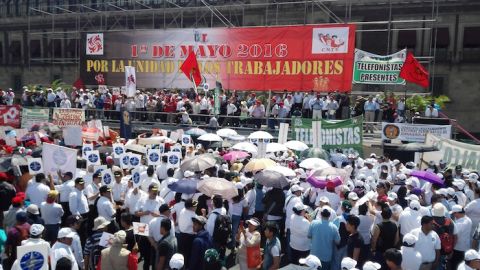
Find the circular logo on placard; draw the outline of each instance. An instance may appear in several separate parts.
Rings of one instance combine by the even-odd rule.
[[[170,155],[169,158],[169,162],[174,165],[178,163],[179,162],[179,158],[175,155]]]
[[[139,173],[135,173],[132,175],[132,179],[135,184],[138,184],[140,181],[140,175]]]
[[[85,155],[88,151],[92,151],[93,150],[89,147],[84,147],[84,150],[83,151]]]
[[[115,147],[115,149],[114,150],[117,155],[120,155],[124,153],[124,151],[122,147]]]
[[[152,152],[151,154],[150,152],[149,158],[152,162],[156,162],[158,161],[160,157],[159,157],[158,153],[154,152]]]
[[[96,163],[99,159],[97,155],[95,154],[92,154],[88,155],[88,160],[92,163]]]
[[[65,153],[61,150],[55,150],[53,153],[53,158],[54,162],[58,165],[65,165],[67,161],[67,157]]]
[[[112,178],[110,174],[106,173],[108,174],[106,174],[103,176],[103,180],[106,185],[108,185],[112,182]]]
[[[96,174],[100,174],[103,170],[103,168],[98,168],[95,172]]]
[[[384,127],[383,132],[386,138],[390,139],[394,139],[398,138],[399,134],[400,134],[400,130],[396,125],[388,124]]]
[[[160,152],[163,153],[164,151],[164,147],[165,146],[161,145],[159,147]]]
[[[251,143],[257,143],[258,141],[258,139],[251,139],[251,141],[250,139]]]
[[[21,269],[36,270],[40,270],[44,264],[45,260],[44,256],[41,253],[34,251],[30,252],[28,252],[21,257],[20,261],[20,265]]]
[[[131,157],[130,159],[130,163],[132,166],[136,166],[139,165],[140,159],[139,161],[138,157]]]
[[[39,162],[35,161],[34,161],[30,163],[30,169],[33,171],[40,171],[41,167],[41,164]]]
[[[181,149],[179,148],[174,148],[173,147],[172,152],[181,152]]]
[[[182,142],[185,144],[190,144],[190,138],[188,137],[183,137]]]
[[[266,138],[262,140],[264,141],[262,142],[266,143],[270,143],[270,139]]]
[[[122,161],[124,165],[128,165],[129,163],[129,158],[130,157],[126,156],[122,158]]]

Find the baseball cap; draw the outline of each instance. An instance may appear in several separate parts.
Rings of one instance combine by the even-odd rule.
[[[169,206],[166,204],[162,204],[159,208],[159,212],[162,213],[166,211],[171,210]]]
[[[412,210],[416,210],[416,211],[420,210],[421,206],[419,202],[415,200],[412,200],[409,205],[409,206]]]
[[[471,182],[475,183],[477,180],[478,182],[479,176],[477,173],[470,173],[468,176],[468,180]]]
[[[252,218],[246,221],[246,222],[254,226],[258,227],[260,225],[260,221],[256,218]]]
[[[158,191],[158,186],[155,184],[150,184],[148,188],[149,191]]]
[[[341,262],[341,269],[350,270],[354,268],[356,266],[357,262],[357,261],[349,257],[344,257]]]
[[[452,206],[450,213],[452,214],[453,213],[465,213],[465,211],[461,205],[456,205]]]
[[[330,202],[328,197],[324,196],[323,196],[319,198],[319,201],[323,203],[329,203]]]
[[[381,265],[378,263],[370,261],[366,261],[362,269],[365,270],[376,270],[381,269]]]
[[[348,195],[348,199],[351,200],[355,201],[359,199],[358,195],[354,192],[350,192]]]
[[[418,196],[414,194],[410,194],[406,199],[412,201],[419,201],[419,197]]]
[[[298,259],[300,264],[315,268],[322,267],[320,259],[314,255],[310,255],[305,258]]]
[[[387,199],[389,200],[393,200],[391,201],[398,199],[398,195],[396,193],[392,192],[390,194],[389,192]]]
[[[64,238],[73,238],[75,235],[75,233],[70,230],[72,229],[68,228],[63,228],[59,230],[57,237],[57,239]]]
[[[462,180],[454,180],[452,184],[460,190],[463,190],[465,186],[465,182]]]
[[[202,225],[205,225],[207,221],[208,220],[204,217],[202,216],[198,216],[198,215],[196,216],[191,218],[193,222],[196,222]]]
[[[465,261],[467,261],[480,260],[480,256],[479,252],[478,252],[475,250],[471,249],[465,252]]]
[[[111,223],[104,218],[105,217],[100,216],[94,219],[94,223],[93,230],[97,230],[102,229],[106,227]]]
[[[38,206],[34,204],[30,204],[27,208],[26,211],[31,214],[35,215],[39,215],[40,214]]]
[[[177,270],[181,269],[184,265],[184,258],[182,254],[178,253],[177,253],[173,255],[170,260],[169,265],[172,270]]]
[[[416,236],[410,233],[407,233],[403,238],[403,246],[412,247],[413,247],[416,242],[419,239]]]
[[[352,205],[348,200],[344,200],[342,203],[342,205],[347,211],[352,209]]]
[[[85,183],[83,178],[79,178],[81,177],[75,179],[75,184],[84,184]]]
[[[303,191],[303,188],[298,185],[296,185],[296,184],[292,186],[291,189],[292,193],[299,191]]]
[[[30,235],[34,236],[38,236],[42,234],[44,230],[44,226],[40,224],[33,224],[30,228],[29,232],[30,234]]]
[[[307,209],[307,207],[302,203],[297,203],[293,208],[294,210],[299,212]]]
[[[21,212],[17,212],[16,215],[16,221],[21,222],[26,222],[27,220],[27,213],[23,211],[19,211]]]
[[[198,203],[199,202],[195,201],[191,198],[190,198],[186,200],[185,201],[185,208],[197,207]]]
[[[104,193],[112,190],[111,189],[109,186],[102,186],[99,188],[99,192],[102,193]]]

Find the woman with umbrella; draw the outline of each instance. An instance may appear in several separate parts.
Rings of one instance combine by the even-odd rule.
[[[246,221],[247,227],[246,229],[241,223],[238,232],[236,235],[236,241],[240,243],[238,250],[238,258],[239,266],[240,270],[250,270],[257,269],[257,265],[252,265],[248,263],[249,261],[253,262],[255,261],[251,258],[255,249],[258,249],[258,253],[260,254],[261,233],[256,229],[260,226],[260,222],[257,218],[253,218]]]
[[[230,200],[228,201],[229,205],[229,212],[231,216],[232,222],[232,241],[236,237],[239,226],[241,222],[243,213],[245,209],[247,206],[244,195],[243,184],[239,182],[235,184],[235,187],[238,191],[238,195],[234,197]]]

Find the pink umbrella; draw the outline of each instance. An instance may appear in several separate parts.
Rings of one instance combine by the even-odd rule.
[[[342,181],[339,176],[331,180],[324,180],[316,177],[312,175],[313,176],[311,176],[307,178],[307,182],[311,184],[313,187],[318,188],[325,188],[328,182],[333,182],[335,186],[336,187],[342,184]]]
[[[232,151],[224,155],[223,156],[224,160],[229,161],[236,161],[236,160],[245,158],[250,156],[249,153],[248,153],[241,151]]]

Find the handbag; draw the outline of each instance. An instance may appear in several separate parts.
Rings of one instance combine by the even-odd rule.
[[[248,268],[254,268],[258,267],[261,263],[262,261],[262,257],[261,252],[260,245],[256,245],[258,246],[247,247],[246,252],[247,250],[247,264]]]
[[[138,270],[138,256],[136,251],[133,251],[129,254],[128,259],[128,264],[127,262],[128,268],[130,270]]]

